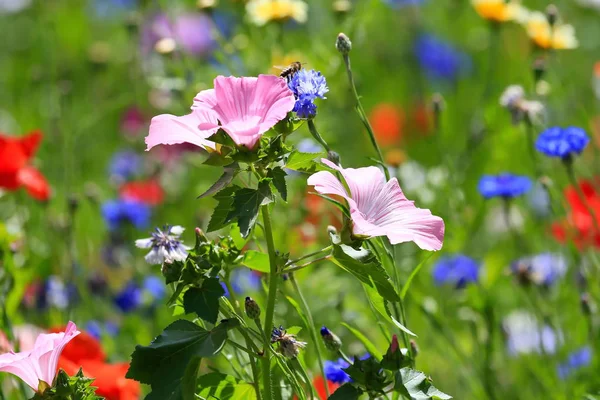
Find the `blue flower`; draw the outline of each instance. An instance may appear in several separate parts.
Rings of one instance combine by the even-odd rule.
[[[569,127],[565,128],[557,127],[551,127],[542,132],[538,137],[535,144],[536,149],[540,152],[551,157],[569,158],[575,154],[580,154],[586,147],[590,140],[584,129],[577,127]]]
[[[532,183],[529,177],[515,175],[508,173],[503,173],[495,176],[489,175],[484,175],[480,180],[478,186],[478,190],[483,197],[487,199],[495,197],[512,198],[519,196],[529,191],[532,186]]]
[[[142,303],[142,289],[134,282],[132,281],[127,283],[121,291],[115,296],[114,301],[115,305],[123,312],[127,313],[136,310]]]
[[[104,328],[105,328],[106,333],[112,337],[115,337],[119,332],[119,326],[115,323],[111,321],[106,321]]]
[[[503,328],[506,334],[507,340],[507,349],[510,355],[515,356],[521,354],[542,353],[542,349],[547,354],[555,354],[558,344],[562,342],[562,334],[555,332],[549,325],[540,325],[533,316],[525,312],[517,311],[509,315],[503,322]]]
[[[125,181],[133,177],[139,173],[142,162],[141,156],[132,151],[121,151],[114,154],[109,164],[109,173],[111,178],[119,182]]]
[[[588,345],[576,351],[571,353],[565,361],[558,366],[558,374],[561,379],[565,379],[576,370],[583,367],[590,365],[592,361],[593,355],[592,349]]]
[[[525,283],[532,282],[539,285],[550,286],[558,279],[564,276],[567,270],[567,261],[561,254],[543,253],[535,256],[523,258],[511,264],[511,271]]]
[[[545,217],[549,215],[552,210],[551,207],[551,199],[547,188],[543,184],[536,182],[533,186],[531,191],[527,194],[527,200],[534,214],[538,217]]]
[[[224,291],[224,292],[223,296],[229,298],[230,296],[229,290],[228,289],[225,283],[220,281],[221,282],[219,282]]]
[[[463,70],[469,67],[470,62],[467,56],[448,43],[441,40],[430,34],[424,34],[418,37],[414,45],[414,53],[420,66],[428,77],[435,80],[441,80],[454,81]]]
[[[110,230],[115,230],[119,228],[123,222],[128,222],[134,225],[137,229],[142,229],[148,226],[151,215],[151,210],[149,206],[140,202],[121,200],[112,200],[104,203],[101,209],[102,215]]]
[[[246,268],[236,268],[231,274],[231,287],[235,293],[243,293],[251,291],[258,291],[261,286],[261,279],[259,275],[251,270]]]
[[[37,295],[36,304],[39,310],[43,310],[52,307],[62,310],[66,309],[71,303],[76,301],[78,297],[77,287],[72,283],[66,284],[59,276],[53,275],[47,278],[43,283]]]
[[[292,78],[288,80],[288,86],[295,96],[296,102],[292,111],[296,113],[299,118],[311,118],[315,116],[317,107],[313,102],[318,98],[325,99],[325,94],[329,91],[324,75],[323,77],[319,71],[302,69],[294,74]]]
[[[406,6],[413,5],[418,5],[422,4],[426,0],[383,0],[383,2],[393,8],[398,9],[399,9]]]
[[[88,321],[85,328],[86,332],[92,336],[97,339],[100,339],[102,334],[102,327],[100,323],[96,320],[91,320],[89,321]]]
[[[154,302],[162,300],[166,294],[166,286],[162,278],[152,275],[145,277],[142,285],[145,292],[149,294]]]
[[[176,261],[183,261],[187,258],[189,247],[185,246],[180,239],[180,235],[184,232],[184,228],[180,226],[165,226],[162,230],[156,227],[150,238],[140,239],[136,240],[135,245],[139,248],[151,248],[150,252],[145,257],[146,262],[150,264],[162,265],[165,261],[169,262]]]
[[[328,381],[339,384],[343,384],[352,381],[351,377],[344,371],[341,369],[349,367],[349,365],[344,359],[340,358],[335,361],[326,360],[324,363],[324,370],[325,376]]]
[[[442,258],[434,265],[433,276],[434,280],[437,285],[447,284],[451,284],[458,288],[463,288],[469,283],[474,283],[478,281],[479,266],[477,262],[471,258],[464,255],[455,255]]]

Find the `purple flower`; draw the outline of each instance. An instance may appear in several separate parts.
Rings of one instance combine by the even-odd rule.
[[[162,265],[164,262],[183,261],[187,258],[189,248],[182,243],[179,236],[183,233],[184,228],[180,226],[166,226],[162,230],[158,228],[152,233],[150,238],[140,239],[136,240],[135,245],[139,248],[151,248],[150,252],[145,257],[146,262],[150,264]]]
[[[210,54],[215,47],[216,43],[213,35],[214,23],[207,15],[200,13],[189,13],[178,15],[172,21],[166,15],[161,13],[150,18],[143,26],[141,36],[141,43],[142,51],[147,54],[153,51],[157,43],[163,40],[173,40],[177,46],[187,53],[196,56],[206,56]]]
[[[555,332],[549,325],[542,325],[537,322],[535,318],[526,312],[518,311],[510,314],[503,322],[503,328],[506,334],[507,342],[507,349],[510,355],[515,356],[521,354],[540,353],[555,354],[558,344],[562,342],[562,334]]]

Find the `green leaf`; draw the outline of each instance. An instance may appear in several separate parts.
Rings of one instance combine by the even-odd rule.
[[[408,368],[403,368],[394,374],[395,382],[394,389],[407,397],[417,400],[423,400],[434,399],[447,400],[453,397],[442,392],[438,389],[434,387],[424,373]]]
[[[350,246],[342,244],[333,244],[332,261],[341,268],[355,276],[363,283],[369,286],[375,287],[378,293],[385,299],[391,301],[399,301],[400,299],[390,281],[390,277],[382,266],[380,262],[374,254],[365,248],[355,249]]]
[[[227,331],[238,326],[240,322],[236,319],[222,320],[219,325],[209,331],[187,320],[178,320],[170,325],[148,346],[137,345],[132,355],[132,359],[126,377],[147,384],[151,384],[152,392],[146,399],[151,400],[174,400],[180,398],[180,387],[188,365],[192,360],[198,357],[211,357],[220,352],[227,340]]]
[[[355,382],[363,385],[369,391],[374,391],[381,392],[383,388],[391,382],[386,382],[386,374],[382,369],[379,362],[372,356],[364,360],[359,359],[355,356],[354,359],[353,364],[343,369]]]
[[[229,223],[236,220],[243,238],[247,237],[256,222],[259,212],[260,206],[272,202],[272,195],[268,181],[264,180],[259,183],[258,189],[245,188],[235,191],[230,210],[224,222]]]
[[[270,267],[269,258],[268,254],[263,253],[253,250],[249,250],[244,253],[242,264],[253,270],[265,273],[270,273]]]
[[[302,327],[298,326],[291,326],[286,328],[286,332],[289,334],[296,335],[302,330]]]
[[[344,322],[340,323],[345,327],[364,345],[368,352],[373,357],[378,360],[382,360],[382,354],[372,342],[358,330],[352,327],[348,324]]]
[[[236,143],[231,138],[228,134],[221,129],[220,128],[217,132],[207,138],[207,140],[223,145],[228,146],[234,148],[236,147]]]
[[[229,224],[227,218],[233,206],[233,195],[237,190],[241,190],[239,186],[234,185],[222,190],[215,195],[214,198],[218,203],[214,210],[207,228],[208,232],[219,230]]]
[[[226,293],[217,278],[208,278],[203,281],[201,288],[193,287],[189,288],[184,295],[183,300],[183,304],[186,314],[188,313],[195,312],[199,317],[208,322],[213,324],[217,321],[219,309],[219,299]]]
[[[313,173],[319,170],[325,169],[321,164],[315,161],[314,162],[315,158],[319,158],[324,157],[324,153],[302,153],[297,151],[293,151],[289,156],[286,163],[285,168],[297,171],[309,173]]]
[[[284,201],[287,201],[287,188],[285,179],[286,173],[281,167],[276,167],[268,171],[268,177],[272,178],[272,182]]]
[[[183,400],[196,400],[195,395],[197,378],[202,358],[200,357],[195,357],[189,362],[182,379],[181,387],[181,391]]]
[[[239,166],[237,162],[234,162],[224,167],[224,172],[218,180],[204,193],[197,197],[198,199],[213,195],[228,186],[233,180],[239,171]]]
[[[349,383],[345,383],[345,384],[339,387],[327,400],[358,400],[363,392],[358,388]]]
[[[420,270],[425,264],[433,255],[435,253],[431,252],[417,265],[417,266],[411,273],[402,288],[400,295],[400,296],[403,301],[405,297],[415,276],[417,275]]]
[[[243,399],[254,400],[257,398],[253,386],[249,383],[238,380],[234,377],[217,372],[213,372],[201,376],[197,379],[196,400],[200,395],[200,398],[208,399],[231,400]]]

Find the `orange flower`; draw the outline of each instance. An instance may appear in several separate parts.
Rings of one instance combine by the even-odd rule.
[[[523,19],[526,12],[527,12],[525,8],[521,6],[519,2],[515,1],[495,0],[472,0],[472,3],[476,11],[482,18],[496,22],[505,22],[513,20],[519,20]]]
[[[534,44],[543,49],[573,49],[579,46],[575,35],[575,31],[572,25],[566,24],[561,24],[558,22],[553,26],[551,26],[545,14],[538,12],[534,12],[528,15],[526,22],[526,26],[527,32]]]
[[[404,123],[404,115],[401,109],[389,103],[380,103],[373,108],[369,118],[372,124],[373,130],[378,143],[384,146],[392,145],[397,143],[401,140]]]

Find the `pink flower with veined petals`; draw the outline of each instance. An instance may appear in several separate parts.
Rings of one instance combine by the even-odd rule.
[[[284,80],[274,75],[260,75],[256,77],[229,77],[219,76],[214,81],[214,89],[203,90],[194,99],[192,113],[181,117],[165,114],[154,117],[151,122],[149,134],[146,138],[147,150],[159,144],[177,144],[185,142],[204,147],[215,148],[215,143],[206,140],[219,129],[223,129],[237,145],[252,149],[256,146],[261,136],[278,122],[286,117],[287,113],[292,110],[295,103],[294,96]]]
[[[356,169],[339,167],[326,159],[322,159],[323,163],[341,173],[350,191],[349,195],[343,184],[335,175],[327,171],[320,171],[309,177],[308,182],[318,193],[340,196],[346,200],[348,204],[353,224],[353,235],[366,237],[387,236],[392,244],[413,241],[421,248],[425,250],[438,250],[442,247],[444,235],[444,222],[440,217],[432,215],[429,210],[415,207],[412,201],[407,200],[402,191],[396,178],[386,182],[383,172],[378,168],[374,166]]]
[[[17,353],[11,352],[0,355],[0,372],[7,372],[15,375],[20,378],[35,391],[38,391],[40,381],[45,382],[48,386],[52,386],[57,370],[58,362],[60,355],[67,343],[80,333],[73,322],[69,322],[64,333],[40,334],[36,340],[33,349]]]

